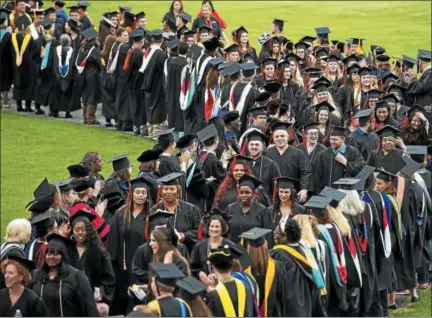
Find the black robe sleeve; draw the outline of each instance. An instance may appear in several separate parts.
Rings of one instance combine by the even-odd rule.
[[[100,262],[98,265],[100,276],[100,286],[98,286],[102,295],[102,301],[109,303],[112,301],[116,284],[116,281],[110,257],[107,251],[104,248],[101,253],[101,257]]]
[[[77,275],[77,288],[76,292],[79,293],[80,298],[81,311],[84,315],[84,317],[98,317],[99,315],[97,307],[94,299],[94,295],[90,285],[89,281],[86,276],[82,273],[78,271]]]
[[[132,267],[132,271],[136,280],[135,284],[136,283],[142,285],[149,283],[149,276],[148,265],[152,260],[153,255],[150,247],[147,242],[139,247],[135,254],[133,258]]]

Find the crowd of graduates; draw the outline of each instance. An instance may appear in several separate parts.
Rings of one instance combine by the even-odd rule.
[[[156,144],[136,158],[140,170],[136,172],[127,153],[105,161],[98,152],[87,152],[79,163],[70,162],[64,180],[51,184],[46,177],[36,188],[21,217],[9,222],[1,249],[0,316],[65,316],[86,317],[114,315],[173,317],[389,316],[389,310],[397,309],[396,293],[408,294],[412,303],[421,300],[417,290],[430,288],[432,241],[432,142],[429,124],[432,117],[431,51],[419,49],[416,57],[391,58],[383,46],[371,45],[369,54],[364,53],[366,39],[331,40],[329,27],[316,27],[316,36],[306,36],[296,42],[284,35],[285,20],[273,19],[272,30],[259,36],[260,50],[251,47],[246,27],[237,27],[227,38],[228,27],[210,1],[204,1],[196,19],[186,13],[181,1],[175,0],[162,20],[162,29],[148,31],[145,12],[133,13],[125,5],[103,15],[97,32],[87,11],[91,3],[83,1],[64,10],[66,3],[54,0],[52,6],[41,10],[42,2],[18,0],[0,10],[0,87],[2,109],[10,108],[9,91],[16,102],[16,110],[44,114],[46,105],[51,116],[69,116],[82,107],[84,124],[99,125],[94,113],[101,103],[106,126],[157,139]]]

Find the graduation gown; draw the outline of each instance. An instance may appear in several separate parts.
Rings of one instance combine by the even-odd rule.
[[[249,111],[255,104],[255,97],[256,93],[255,89],[250,85],[252,84],[241,82],[237,82],[239,83],[234,84],[235,86],[232,92],[232,98],[233,110],[239,112],[240,118],[241,128],[241,132],[244,132],[247,128],[248,123],[247,118]],[[230,94],[232,86],[229,87],[228,94],[228,103],[231,98]]]
[[[232,217],[229,222],[229,231],[227,234],[228,239],[237,244],[240,243],[240,239],[238,236],[244,232],[246,232],[255,227],[257,227],[274,230],[274,226],[272,221],[268,210],[262,204],[258,203],[253,203],[248,211],[244,213],[241,206],[239,202],[236,202],[229,205],[227,209],[227,213]],[[267,241],[268,247],[270,249],[274,246],[273,232],[269,232],[265,237]]]
[[[107,74],[107,70],[105,66],[103,66],[100,71],[101,81],[101,90],[102,108],[102,112],[103,116],[107,119],[116,119],[117,117],[115,101],[116,99],[116,81],[112,81],[113,75],[111,74]],[[106,56],[101,57],[106,65],[108,64],[108,57]]]
[[[100,292],[102,296],[102,301],[109,304],[112,300],[114,293],[116,282],[114,273],[111,262],[110,256],[104,248],[101,248],[96,251],[89,252],[87,249],[75,263],[75,267],[83,272],[89,280],[92,291],[96,287],[100,288]],[[98,255],[89,255],[89,253],[94,253]]]
[[[23,317],[48,317],[49,313],[48,309],[44,303],[34,292],[27,288],[25,288],[22,294],[15,304],[12,306],[9,293],[9,288],[0,289],[0,297],[2,300],[0,303],[0,317],[14,317],[18,309]]]
[[[253,317],[257,315],[255,314],[253,299],[251,291],[242,283],[240,285],[245,287],[245,296],[244,314],[240,316],[239,309],[239,302],[237,286],[234,277],[229,279],[223,282],[219,282],[219,284],[223,284],[228,292],[231,301],[237,317]],[[207,294],[206,298],[206,302],[208,307],[215,317],[227,317],[225,313],[224,306],[228,306],[223,301],[219,295],[217,290],[213,290]]]
[[[340,86],[335,96],[335,100],[338,105],[339,105],[342,112],[343,116],[345,119],[349,117],[349,113],[354,106],[354,99],[353,101],[354,94],[353,96],[354,89],[348,86],[344,85],[343,85],[341,86]]]
[[[367,160],[370,154],[373,150],[377,149],[380,144],[380,140],[378,136],[375,132],[365,133],[358,128],[352,132],[348,137],[346,141],[346,144],[351,146],[359,150],[365,161]]]
[[[226,141],[229,148],[230,146],[232,150],[233,150],[238,154],[240,154],[240,147],[238,143],[236,133],[232,131],[228,131],[228,129],[225,133]]]
[[[225,191],[223,195],[220,199],[217,207],[222,210],[226,211],[229,205],[233,203],[237,202],[237,188],[230,188]],[[262,186],[261,186],[257,188],[258,192],[259,203],[266,207],[268,207],[272,204],[270,198],[265,190]]]
[[[10,89],[13,82],[13,73],[14,75],[13,67],[13,63],[15,63],[12,58],[12,40],[11,42],[12,35],[4,29],[1,29],[0,32],[0,92],[8,91]]]
[[[347,160],[347,166],[345,166],[335,160],[335,156],[331,147],[319,153],[316,160],[313,162],[312,169],[312,178],[315,193],[319,193],[326,186],[330,186],[335,182],[342,178],[351,177],[355,177],[363,168],[365,164],[363,158],[358,150],[348,145],[345,145],[345,150],[342,154]]]
[[[201,168],[203,171],[206,179],[207,178],[213,177],[217,180],[212,181],[209,185],[209,194],[206,205],[209,212],[213,204],[216,192],[220,184],[225,177],[226,171],[217,157],[215,153],[211,152],[203,151],[200,157],[200,162],[202,162]]]
[[[147,305],[151,308],[158,308],[158,312],[160,309],[160,317],[193,317],[192,313],[190,310],[190,308],[183,299],[171,296],[167,296],[153,301]]]
[[[127,123],[131,122],[130,106],[129,102],[130,102],[129,98],[130,96],[128,92],[128,84],[129,74],[124,70],[124,66],[128,51],[129,51],[130,47],[128,44],[124,43],[120,46],[119,42],[113,45],[117,45],[118,55],[118,59],[116,67],[115,74],[117,80],[116,87],[116,92],[115,107],[118,121],[123,123]],[[123,125],[122,127],[117,128],[124,130],[128,127]],[[114,49],[112,53],[116,52]]]
[[[282,86],[281,93],[281,100],[286,104],[292,108],[291,114],[290,112],[291,117],[296,117],[294,107],[297,103],[298,98],[299,98],[303,91],[303,88],[299,86],[300,85],[293,83],[291,83],[285,86]]]
[[[49,316],[56,317],[97,317],[99,314],[94,299],[94,295],[88,280],[82,272],[66,264],[62,263],[59,276],[52,280],[49,278],[48,273],[41,268],[34,271],[32,275],[33,279],[29,284],[29,288],[43,301],[49,310]]]
[[[183,112],[180,107],[181,78],[182,69],[187,65],[187,61],[185,57],[178,56],[171,59],[167,61],[167,71],[166,94],[167,110],[169,115],[168,118],[168,128],[174,128],[180,132],[184,130]]]
[[[317,157],[319,153],[326,149],[326,147],[319,143],[317,143],[314,149],[310,152],[309,153],[306,145],[302,143],[297,146],[297,148],[303,151],[308,158],[310,163],[312,164],[314,160],[316,160]]]
[[[85,105],[96,105],[101,102],[100,81],[100,67],[101,69],[100,60],[100,52],[98,48],[94,48],[87,60],[87,62],[82,73],[78,75],[81,87],[81,91],[82,103]],[[81,65],[81,64],[87,56],[90,49],[85,48],[81,48],[78,53],[77,61],[77,65]]]
[[[367,161],[367,165],[369,165],[378,168],[382,168],[390,173],[395,174],[400,170],[396,163],[400,161],[403,154],[402,150],[396,148],[394,151],[386,155],[382,149],[377,149],[372,151]]]
[[[282,217],[282,212],[281,214],[280,209],[275,210],[273,206],[269,208],[269,210],[270,216],[275,228],[279,225],[280,222]],[[293,218],[295,216],[299,214],[305,214],[306,208],[296,203],[294,203],[294,204],[291,211],[289,218]]]
[[[53,75],[55,66],[54,60],[56,53],[56,49],[57,43],[56,39],[52,39],[51,42],[50,48],[51,49],[47,50],[48,42],[43,41],[43,45],[45,49],[45,55],[47,55],[47,61],[46,68],[42,71],[42,65],[38,65],[38,74],[36,82],[37,88],[35,91],[35,102],[41,105],[48,105],[54,103],[56,94],[53,93],[57,89],[53,88],[58,84]],[[45,56],[41,59],[44,60]]]
[[[81,17],[79,21],[83,24],[81,31],[82,30],[86,30],[88,28],[92,27],[93,25],[91,20],[88,15],[85,15]]]
[[[303,151],[290,145],[281,155],[276,146],[275,146],[267,150],[266,155],[269,159],[273,160],[278,166],[281,174],[281,176],[294,178],[295,179],[300,180],[300,188],[301,190],[309,188],[308,187],[311,170],[309,161]]]
[[[412,96],[414,100],[413,105],[426,106],[430,106],[432,103],[432,68],[430,68],[424,72],[419,79],[409,85],[407,93]]]
[[[147,122],[154,125],[156,125],[163,123],[167,117],[166,99],[164,85],[164,64],[167,57],[165,53],[161,50],[151,47],[150,50],[156,50],[148,63],[148,65],[144,71],[144,76],[142,88],[144,90],[144,94]]]
[[[144,92],[141,88],[142,84],[143,84],[144,76],[139,70],[142,65],[143,61],[143,54],[142,50],[135,49],[130,53],[129,51],[130,56],[128,72],[129,72],[129,76],[127,84],[129,92],[130,108],[130,112],[133,126],[144,126],[147,124],[146,109],[145,110]]]
[[[189,252],[190,252],[197,241],[197,231],[202,215],[201,211],[195,206],[187,202],[183,201],[179,201],[179,202],[174,213],[174,217],[171,217],[168,221],[172,228],[176,229],[179,232],[184,234],[184,239],[182,243],[186,246]],[[165,211],[166,209],[163,203],[156,205],[151,208],[150,214],[156,213],[158,209]]]
[[[251,169],[255,177],[263,182],[262,186],[266,191],[269,198],[272,198],[273,193],[274,179],[281,176],[279,168],[275,162],[267,157],[262,155],[254,160],[251,165]]]

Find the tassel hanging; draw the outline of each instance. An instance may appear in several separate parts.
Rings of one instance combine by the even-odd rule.
[[[144,237],[146,241],[149,241],[149,237],[150,223],[149,216],[147,216],[146,221],[146,223],[144,231]]]
[[[158,185],[156,199],[156,204],[159,204],[160,202],[161,193],[162,187],[161,185]]]
[[[408,123],[409,119],[408,121],[408,116],[405,116],[403,122],[401,126],[402,129],[405,129],[407,127]]]
[[[272,195],[272,201],[274,202],[276,198],[277,190],[277,178],[274,178],[273,190]]]
[[[204,218],[202,218],[198,227],[197,234],[198,241],[199,240],[203,240],[204,238]]]
[[[241,156],[242,155],[245,155],[246,151],[247,143],[246,137],[242,144],[240,151]]]

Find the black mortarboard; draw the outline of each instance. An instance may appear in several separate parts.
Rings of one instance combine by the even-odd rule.
[[[145,179],[141,177],[138,177],[138,178],[131,180],[130,181],[130,182],[132,189],[141,188],[151,188],[152,186],[153,185],[149,183],[148,180]]]
[[[238,119],[240,116],[239,112],[235,111],[228,111],[223,117],[223,118],[225,125],[226,125]]]
[[[75,164],[67,167],[68,172],[69,170],[70,176],[70,177],[77,178],[81,178],[85,177],[89,175],[91,168],[87,165],[79,164]]]
[[[389,56],[385,54],[381,54],[376,56],[376,60],[380,61],[381,62],[388,62],[390,60],[390,56]]]
[[[152,149],[150,149],[145,151],[137,158],[138,163],[139,162],[147,162],[155,160],[158,160],[161,153]]]
[[[196,33],[196,31],[194,30],[190,30],[184,29],[185,31],[181,33],[184,35],[184,38],[191,37],[193,37]],[[200,48],[202,51],[202,49],[199,45],[198,48]],[[192,45],[191,49],[193,47]]]
[[[324,109],[330,112],[333,112],[335,109],[335,107],[330,104],[326,101],[324,101],[320,103],[315,105],[316,112],[318,112],[322,109]]]
[[[286,55],[285,58],[286,61],[290,61],[292,60],[298,62],[300,59],[297,55],[293,53],[290,53]]]
[[[361,179],[349,178],[342,178],[332,184],[334,185],[338,185],[339,187],[339,189],[350,190],[355,190],[356,185],[360,180]]]
[[[343,59],[342,58],[342,62],[346,65],[350,64],[348,63],[352,61],[354,62],[358,62],[359,61],[358,57],[354,54],[352,54],[348,56]]]
[[[258,69],[260,68],[256,65],[252,63],[242,63],[244,64],[240,64],[241,69],[244,77],[251,77],[255,75],[256,69]]]
[[[329,47],[319,47],[321,48],[317,49],[315,53],[317,59],[318,58],[323,59],[327,59],[329,55]]]
[[[309,68],[304,69],[304,72],[308,74],[315,73],[321,73],[322,70],[318,68],[313,67],[309,67]]]
[[[376,133],[379,137],[383,138],[384,137],[394,137],[396,138],[400,132],[398,129],[389,125],[387,125],[376,131]]]
[[[328,92],[331,85],[327,84],[329,83],[320,82],[316,83],[316,81],[312,87],[317,93],[320,92]]]
[[[399,171],[405,175],[405,176],[410,177],[418,170],[422,167],[422,164],[415,161],[411,158],[407,156],[403,156],[402,159],[405,161],[406,165]]]
[[[148,218],[148,222],[150,222],[150,229],[153,229],[158,226],[163,226],[167,225],[168,219],[175,215],[174,214],[167,211],[157,210],[156,212],[149,215]]]
[[[50,14],[54,14],[56,12],[54,8],[52,7],[50,7],[44,10],[45,17],[46,16]]]
[[[171,30],[175,31],[176,29],[176,21],[170,18],[172,17],[168,16],[165,16],[167,17],[163,20],[163,24],[168,25]]]
[[[238,164],[251,164],[253,161],[254,160],[250,157],[245,156],[241,155],[235,155],[231,160],[231,162],[235,160],[235,163]]]
[[[321,196],[327,197],[332,199],[332,201],[330,203],[331,206],[336,208],[342,200],[346,195],[347,194],[339,190],[335,189],[331,187],[326,186],[319,194]]]
[[[41,213],[45,212],[52,206],[54,202],[54,198],[51,196],[46,196],[30,202],[27,206],[29,211],[36,213]]]
[[[224,52],[227,53],[238,52],[238,44],[234,43],[235,44],[232,44],[224,49]]]
[[[363,45],[363,41],[367,39],[359,38],[351,38],[350,41],[351,39],[351,44],[356,45]]]
[[[159,132],[154,136],[158,138],[158,142],[160,143],[163,142],[170,143],[174,141],[174,136],[173,134],[174,128],[169,129],[165,130]]]
[[[331,33],[329,28],[327,27],[317,27],[319,28],[315,28],[316,32],[317,35],[323,37],[327,38],[329,33]]]
[[[212,124],[211,124],[197,133],[198,138],[201,142],[205,142],[205,141],[210,139],[211,138],[218,136],[218,133],[216,127]]]
[[[279,121],[277,121],[273,123],[274,124],[270,126],[272,132],[274,132],[278,130],[282,130],[287,131],[291,125],[290,123]]]
[[[263,102],[267,100],[271,97],[271,93],[266,91],[263,92],[259,94],[255,97],[255,102]]]
[[[53,233],[48,236],[47,239],[48,244],[47,248],[50,249],[56,249],[62,252],[65,257],[67,254],[67,250],[68,248],[76,246],[76,242],[72,240],[62,236],[58,234]]]
[[[127,6],[119,6],[119,10],[121,13],[126,12],[131,12],[131,8]]]
[[[253,141],[260,141],[267,144],[270,139],[270,137],[269,137],[261,132],[261,131],[256,130],[252,130],[249,134],[248,132],[247,138],[248,142]]]
[[[256,227],[255,227],[245,232],[244,232],[237,237],[247,240],[252,247],[258,247],[262,246],[265,242],[265,238],[264,236],[271,232],[273,230]]]
[[[220,63],[218,67],[218,70],[222,71],[224,69],[228,67],[234,63],[230,61],[225,61],[221,63]]]
[[[96,38],[98,35],[97,31],[91,27],[81,32],[81,34],[86,40],[90,41]]]
[[[233,264],[233,259],[237,258],[239,261],[243,270],[249,267],[252,263],[252,259],[245,249],[241,245],[237,245],[233,246],[224,245],[216,249],[212,249],[208,257],[208,262],[217,268],[224,270],[228,270],[232,268]]]
[[[202,43],[206,50],[208,51],[212,51],[220,47],[220,45],[219,41],[217,37],[213,37],[207,40]]]
[[[332,198],[328,197],[320,196],[312,196],[304,205],[304,207],[308,210],[312,210],[313,214],[320,217],[327,207],[331,204]]]
[[[407,67],[412,68],[415,66],[413,65],[417,65],[418,61],[418,60],[409,56],[403,54],[402,57],[402,63],[406,65]]]
[[[254,62],[252,63],[257,63],[257,60],[255,56],[250,52],[246,52],[243,56],[242,59],[243,63],[246,63],[248,60]]]
[[[306,49],[310,47],[311,46],[307,43],[303,41],[300,41],[294,44],[295,49]]]
[[[407,154],[414,155],[424,155],[428,152],[427,151],[428,146],[411,145],[407,145],[405,151]]]
[[[47,178],[45,178],[38,186],[34,191],[33,194],[34,198],[37,200],[47,197],[51,196],[57,191],[56,186],[49,183]]]
[[[307,124],[302,127],[305,131],[316,129],[318,129],[318,124],[315,122],[311,122]]]
[[[331,131],[330,136],[334,136],[343,137],[345,136],[345,128],[340,126],[333,126]]]
[[[149,264],[150,269],[152,270],[155,275],[156,280],[161,283],[168,286],[175,287],[177,280],[181,279],[185,277],[185,274],[175,265],[171,263],[172,264],[157,263],[153,262]]]
[[[127,168],[130,166],[130,162],[127,156],[128,156],[128,154],[124,154],[113,158],[108,161],[108,163],[112,162],[114,172],[117,172],[121,170],[122,169]]]
[[[62,1],[54,1],[55,5],[62,8],[64,7],[66,3]]]
[[[183,299],[188,300],[192,300],[196,298],[199,294],[206,290],[205,286],[201,281],[194,277],[190,276],[188,277],[187,277],[177,281],[176,284],[177,287],[180,288],[180,297]]]
[[[146,16],[145,12],[142,11],[138,13],[135,15],[136,20],[138,20],[146,17]]]
[[[384,83],[387,84],[391,81],[395,81],[399,79],[398,76],[397,76],[391,72],[387,72],[384,76],[381,77],[383,78],[381,78]]]
[[[420,49],[419,48],[417,58],[420,60],[428,62],[432,61],[431,60],[431,51]]]
[[[170,41],[169,41],[165,43],[167,48],[173,49],[177,48],[180,44],[180,40],[179,39],[175,39]]]
[[[133,13],[126,11],[123,14],[123,23],[125,27],[133,27],[135,19],[135,15]],[[151,31],[150,34],[151,36]]]
[[[81,8],[85,9],[90,6],[90,3],[87,1],[78,1],[78,3],[77,3],[79,8]]]
[[[367,165],[363,167],[363,168],[355,177],[355,179],[359,179],[360,181],[356,184],[355,189],[358,191],[362,191],[368,188],[368,182],[367,182],[372,173],[375,171],[375,167],[374,167]]]
[[[7,14],[9,13],[5,12],[9,10],[1,9],[0,10],[0,24],[3,24],[7,19],[8,21],[9,14],[11,13]]]
[[[197,29],[200,34],[203,33],[208,33],[212,31],[212,28],[206,25],[203,25],[201,26]]]
[[[380,97],[383,92],[377,89],[373,89],[369,91],[368,94],[369,99],[377,98],[381,98]]]
[[[50,213],[42,213],[33,217],[30,223],[31,223],[32,226],[35,226],[39,228],[44,228],[48,229],[52,227],[53,226],[55,222],[54,218],[52,218]]]
[[[130,37],[131,37],[133,41],[137,42],[143,39],[145,35],[144,32],[144,30],[140,28],[137,28],[130,33]]]
[[[29,273],[33,271],[36,267],[36,265],[34,262],[23,257],[20,257],[15,255],[7,254],[4,259],[6,259],[17,262],[26,269]]]
[[[25,15],[22,16],[17,18],[15,22],[16,26],[18,30],[23,30],[30,26],[31,24],[31,22],[29,18]]]
[[[411,107],[405,114],[407,116],[409,116],[416,113],[420,113],[425,114],[426,112],[425,108],[419,105],[415,105]]]
[[[188,148],[188,147],[192,146],[193,143],[197,135],[187,134],[183,136],[182,136],[176,143],[177,148],[182,149]]]
[[[69,220],[70,224],[73,224],[75,220],[76,220],[81,217],[84,218],[86,218],[91,222],[97,218],[98,217],[94,214],[90,212],[83,210],[79,210],[69,217]]]
[[[237,37],[242,33],[248,33],[247,29],[243,26],[240,26],[240,27],[232,31],[232,34],[236,36]]]
[[[70,12],[74,13],[72,12],[77,12],[79,7],[74,5],[75,6],[71,6],[67,7],[70,11]]]
[[[389,106],[387,101],[385,100],[381,100],[375,103],[375,109],[382,108],[388,108],[389,110]]]
[[[267,82],[262,88],[269,92],[274,93],[278,92],[281,89],[282,85],[280,82],[276,81],[269,81],[271,82]]]
[[[373,110],[371,109],[365,109],[357,112],[354,117],[359,119],[359,125],[362,126],[366,124],[370,119],[373,112]]]
[[[277,25],[281,29],[283,28],[285,20],[280,19],[276,18],[273,18],[273,24]]]
[[[81,29],[82,24],[77,20],[70,18],[67,22],[71,29],[75,31],[75,32],[79,32]]]
[[[271,57],[266,57],[268,58],[263,59],[261,63],[262,67],[266,66],[267,65],[274,65],[274,67],[277,63],[277,60]]]
[[[179,182],[178,178],[183,175],[185,174],[181,172],[174,172],[157,179],[157,181],[163,184],[164,185],[178,185],[179,183]]]
[[[311,43],[316,40],[316,37],[314,36],[305,36],[299,40],[305,42],[309,42]]]
[[[235,76],[240,74],[241,69],[239,64],[238,63],[234,63],[230,65],[222,70],[222,72],[221,72],[223,76]]]
[[[153,39],[158,40],[162,39],[163,33],[164,32],[160,29],[155,29],[150,32],[150,35]]]
[[[259,187],[262,183],[260,180],[255,178],[255,177],[247,175],[243,175],[239,180],[239,186],[247,186],[254,190]]]
[[[331,53],[330,54],[328,57],[328,62],[337,62],[341,60],[342,58],[338,55]]]
[[[191,15],[190,15],[186,13],[181,13],[179,16],[181,19],[187,23],[191,21],[192,19]]]
[[[279,178],[275,178],[275,179],[277,186],[278,189],[286,189],[290,188],[291,189],[295,189],[300,182],[299,180],[293,178],[287,177],[277,177]]]
[[[84,191],[89,188],[93,188],[95,184],[95,180],[93,178],[87,177],[89,178],[84,178],[72,180],[71,182],[71,186],[76,192],[80,192]]]
[[[56,186],[58,186],[61,194],[68,192],[73,189],[72,188],[71,184],[72,180],[70,179],[66,179],[68,180],[59,181],[61,182],[56,183]]]
[[[370,75],[370,69],[367,67],[363,67],[358,70],[358,75],[361,76],[365,76]]]
[[[348,74],[357,73],[361,67],[356,63],[353,64],[347,68],[347,72]]]
[[[209,64],[214,67],[218,68],[218,66],[224,62],[224,59],[221,57],[216,57],[209,61]]]
[[[393,181],[391,180],[397,178],[397,176],[387,171],[382,169],[376,168],[375,171],[378,172],[376,176],[376,178],[381,180],[388,181]]]

